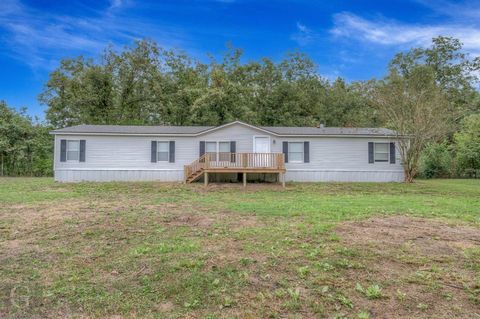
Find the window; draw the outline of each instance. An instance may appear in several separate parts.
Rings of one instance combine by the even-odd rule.
[[[216,153],[217,151],[217,142],[206,142],[205,152],[208,153]]]
[[[169,161],[169,142],[167,141],[161,141],[157,142],[157,161]]]
[[[304,143],[302,142],[289,142],[288,149],[288,161],[292,163],[300,163],[304,161]]]
[[[230,161],[230,142],[219,142],[219,161]]]
[[[219,152],[222,153],[229,153],[230,151],[230,142],[219,142]]]
[[[68,140],[67,143],[67,161],[79,161],[80,145],[80,141],[78,140]]]
[[[205,153],[209,153],[211,154],[209,158],[210,158],[211,161],[216,161],[217,143],[218,142],[206,142],[205,145]]]
[[[217,142],[215,141],[207,141],[205,144],[205,152],[208,153],[212,153],[211,157],[209,158],[213,161],[216,161],[218,155],[219,160],[229,160],[229,154],[225,154],[230,152],[230,142],[228,141]]]
[[[388,162],[389,154],[389,143],[374,143],[374,161],[377,162]]]

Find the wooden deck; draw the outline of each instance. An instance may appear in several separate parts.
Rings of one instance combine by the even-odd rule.
[[[285,163],[284,154],[280,153],[206,153],[189,165],[184,166],[184,175],[186,183],[191,183],[204,175],[205,186],[208,184],[208,173],[243,173],[243,180],[244,186],[246,185],[247,173],[277,173],[281,179],[284,186]]]

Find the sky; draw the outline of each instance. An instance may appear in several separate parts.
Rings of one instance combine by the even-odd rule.
[[[26,107],[29,114],[43,119],[46,107],[37,101],[50,72],[57,68],[61,59],[81,55],[96,58],[109,44],[118,50],[131,45],[137,39],[149,38],[156,41],[163,48],[183,50],[191,56],[202,61],[207,61],[209,53],[217,57],[225,52],[227,43],[244,50],[244,61],[266,57],[278,61],[289,51],[298,50],[307,54],[314,60],[321,75],[332,80],[339,76],[351,81],[379,78],[385,74],[388,63],[395,53],[414,47],[427,47],[431,42],[431,38],[440,35],[457,37],[464,43],[464,49],[473,56],[480,55],[480,0],[453,1],[449,0],[378,0],[374,1],[340,0],[307,1],[303,0],[208,0],[174,1],[123,0],[95,1],[0,0],[0,100],[5,100],[9,106],[17,108]]]

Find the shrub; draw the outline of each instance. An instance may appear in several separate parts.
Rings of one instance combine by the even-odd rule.
[[[475,114],[468,117],[464,120],[462,128],[460,132],[456,133],[454,137],[457,155],[457,160],[459,168],[462,174],[471,177],[477,177],[480,173],[480,114]]]
[[[453,174],[453,157],[449,145],[445,142],[442,143],[430,143],[423,151],[420,160],[420,176],[427,178],[432,178],[451,177]]]

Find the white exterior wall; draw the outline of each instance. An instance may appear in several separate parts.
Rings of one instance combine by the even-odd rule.
[[[310,141],[310,163],[286,163],[286,181],[293,181],[309,182],[322,181],[359,182],[400,182],[404,180],[404,175],[399,152],[396,150],[396,163],[382,162],[368,163],[368,142],[392,142],[393,140],[386,138],[341,137],[325,137],[303,138],[289,138],[281,139],[281,141]],[[281,151],[282,146],[281,143],[277,145],[278,151]]]
[[[271,135],[241,124],[234,124],[215,131],[194,137],[165,136],[75,135],[56,135],[54,162],[55,180],[65,182],[88,181],[137,181],[142,180],[183,181],[183,167],[197,159],[199,155],[199,141],[236,141],[236,152],[253,152],[253,136],[270,136],[271,152],[282,152],[282,141],[310,141],[310,163],[286,163],[286,177],[287,181],[403,181],[403,173],[398,152],[396,164],[382,163],[368,164],[368,142],[388,142],[392,140],[380,138],[346,137],[315,137],[285,138]],[[60,139],[86,140],[86,157],[85,162],[72,161],[60,162]],[[151,163],[151,140],[162,141],[175,141],[175,163],[163,162]]]

